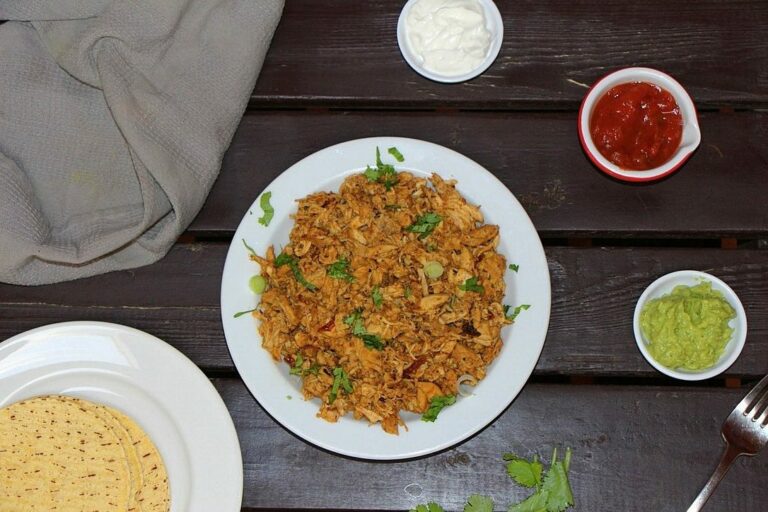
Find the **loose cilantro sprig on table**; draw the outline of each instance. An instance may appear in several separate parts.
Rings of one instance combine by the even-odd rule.
[[[383,350],[384,344],[380,336],[368,332],[364,325],[362,317],[362,307],[354,310],[351,314],[344,318],[344,323],[350,327],[353,335],[361,339],[367,348],[379,350]]]
[[[410,512],[446,512],[441,506],[434,502],[430,502],[427,504],[417,505],[416,507],[410,510]]]
[[[330,265],[326,267],[328,276],[335,279],[342,279],[348,282],[352,282],[355,280],[354,276],[349,273],[349,267],[350,261],[344,258],[340,258],[340,259]]]
[[[263,212],[264,212],[263,216],[258,219],[258,222],[266,227],[270,223],[274,216],[275,211],[270,202],[272,192],[265,192],[261,195],[260,202],[260,206]]]
[[[447,395],[445,396],[436,396],[431,399],[430,404],[426,412],[421,417],[421,421],[434,422],[437,418],[440,412],[446,407],[454,404],[456,401],[455,395]]]
[[[513,312],[509,314],[510,305],[504,305],[503,310],[505,317],[509,322],[514,321],[521,311],[527,310],[532,306],[529,304],[523,304],[514,308]]]
[[[510,506],[507,512],[562,512],[574,504],[573,496],[568,477],[568,473],[572,454],[571,448],[567,448],[565,457],[563,461],[557,461],[557,448],[554,448],[549,470],[542,476],[543,467],[536,457],[531,461],[517,457],[513,454],[505,454],[504,459],[508,461],[507,472],[516,482],[523,486],[537,489],[534,493],[520,503]]]
[[[471,277],[464,281],[464,283],[458,286],[459,289],[465,291],[470,292],[474,292],[482,294],[484,293],[484,287],[478,283],[478,279],[476,275]]]
[[[566,455],[562,461],[557,460],[557,449],[554,448],[549,470],[544,474],[543,465],[535,455],[531,461],[509,453],[504,454],[503,458],[507,463],[507,473],[516,482],[525,487],[535,489],[534,493],[520,503],[510,505],[507,512],[563,512],[568,508],[574,505],[574,501],[568,475],[572,453],[570,448],[566,448]],[[469,497],[463,509],[464,512],[493,512],[494,503],[491,497],[475,494]],[[443,508],[436,503],[431,502],[425,505],[418,505],[409,512],[444,512]]]
[[[429,212],[418,217],[414,223],[406,227],[405,230],[409,232],[417,233],[419,234],[418,239],[422,240],[423,239],[430,235],[442,220],[441,216],[433,212]]]
[[[386,190],[390,190],[398,182],[397,173],[393,165],[389,164],[385,164],[382,162],[379,148],[377,146],[376,151],[376,167],[367,166],[363,174],[370,182],[380,182],[385,186]],[[394,156],[398,162],[402,162],[404,160],[399,152],[396,148],[390,148],[388,152]]]
[[[353,389],[347,373],[340,367],[336,367],[332,372],[334,377],[331,390],[328,396],[329,404],[332,404],[337,399],[340,388],[343,389],[346,394],[352,393]]]
[[[288,265],[297,281],[310,291],[315,291],[319,288],[317,286],[307,281],[304,277],[299,266],[298,259],[294,256],[282,252],[275,260],[275,266],[278,267]]]

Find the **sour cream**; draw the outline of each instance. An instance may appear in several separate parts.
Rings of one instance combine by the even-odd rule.
[[[427,71],[446,76],[459,76],[471,72],[482,64],[488,54],[494,35],[487,29],[484,9],[478,0],[417,0],[412,6],[406,17],[406,25],[407,40],[412,52]]]

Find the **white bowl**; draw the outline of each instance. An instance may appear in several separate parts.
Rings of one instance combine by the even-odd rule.
[[[659,371],[667,375],[681,380],[694,381],[707,379],[716,376],[730,367],[740,355],[746,340],[747,324],[745,311],[741,302],[736,294],[728,285],[718,278],[703,272],[691,270],[683,270],[664,275],[648,286],[638,300],[634,313],[633,326],[635,339],[640,351],[648,362]],[[648,342],[640,329],[640,315],[643,308],[648,301],[662,296],[671,292],[677,285],[694,286],[700,284],[703,280],[711,282],[713,290],[719,291],[734,309],[737,316],[728,323],[733,329],[733,333],[717,363],[711,367],[696,371],[669,368],[656,361],[647,349]]]
[[[499,11],[493,0],[476,0],[483,8],[486,21],[486,27],[492,35],[492,41],[485,58],[479,66],[466,73],[458,75],[445,75],[433,72],[424,68],[422,60],[411,49],[407,34],[406,19],[411,7],[419,0],[409,0],[404,6],[398,19],[397,32],[398,45],[405,60],[416,72],[431,80],[444,83],[456,83],[469,80],[481,74],[488,69],[498,55],[502,44],[504,28],[502,19]]]
[[[669,75],[655,69],[639,67],[623,68],[606,76],[593,85],[582,102],[578,117],[578,130],[581,143],[587,155],[600,170],[611,176],[624,181],[641,182],[657,180],[670,174],[680,168],[700,144],[701,135],[694,103],[683,87]],[[683,131],[680,145],[670,160],[658,167],[647,170],[626,170],[611,162],[600,153],[592,139],[589,124],[594,105],[607,91],[618,85],[631,82],[644,82],[654,84],[670,92],[679,107],[683,122]]]

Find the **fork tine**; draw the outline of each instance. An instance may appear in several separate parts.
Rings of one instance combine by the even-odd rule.
[[[764,412],[765,407],[768,403],[768,389],[765,389],[759,398],[755,400],[755,403],[751,407],[749,411],[745,411],[745,414],[749,419],[756,420],[758,416],[762,416]]]
[[[742,400],[738,405],[737,408],[742,410],[745,415],[753,409],[753,406],[768,388],[768,374],[762,378],[746,396]]]

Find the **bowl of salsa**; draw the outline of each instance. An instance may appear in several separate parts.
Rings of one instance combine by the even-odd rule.
[[[633,67],[619,70],[604,77],[594,84],[583,100],[579,111],[578,128],[581,143],[590,160],[602,171],[617,179],[634,182],[654,181],[668,175],[679,169],[697,148],[701,139],[696,110],[693,102],[683,87],[669,75],[651,68]]]

